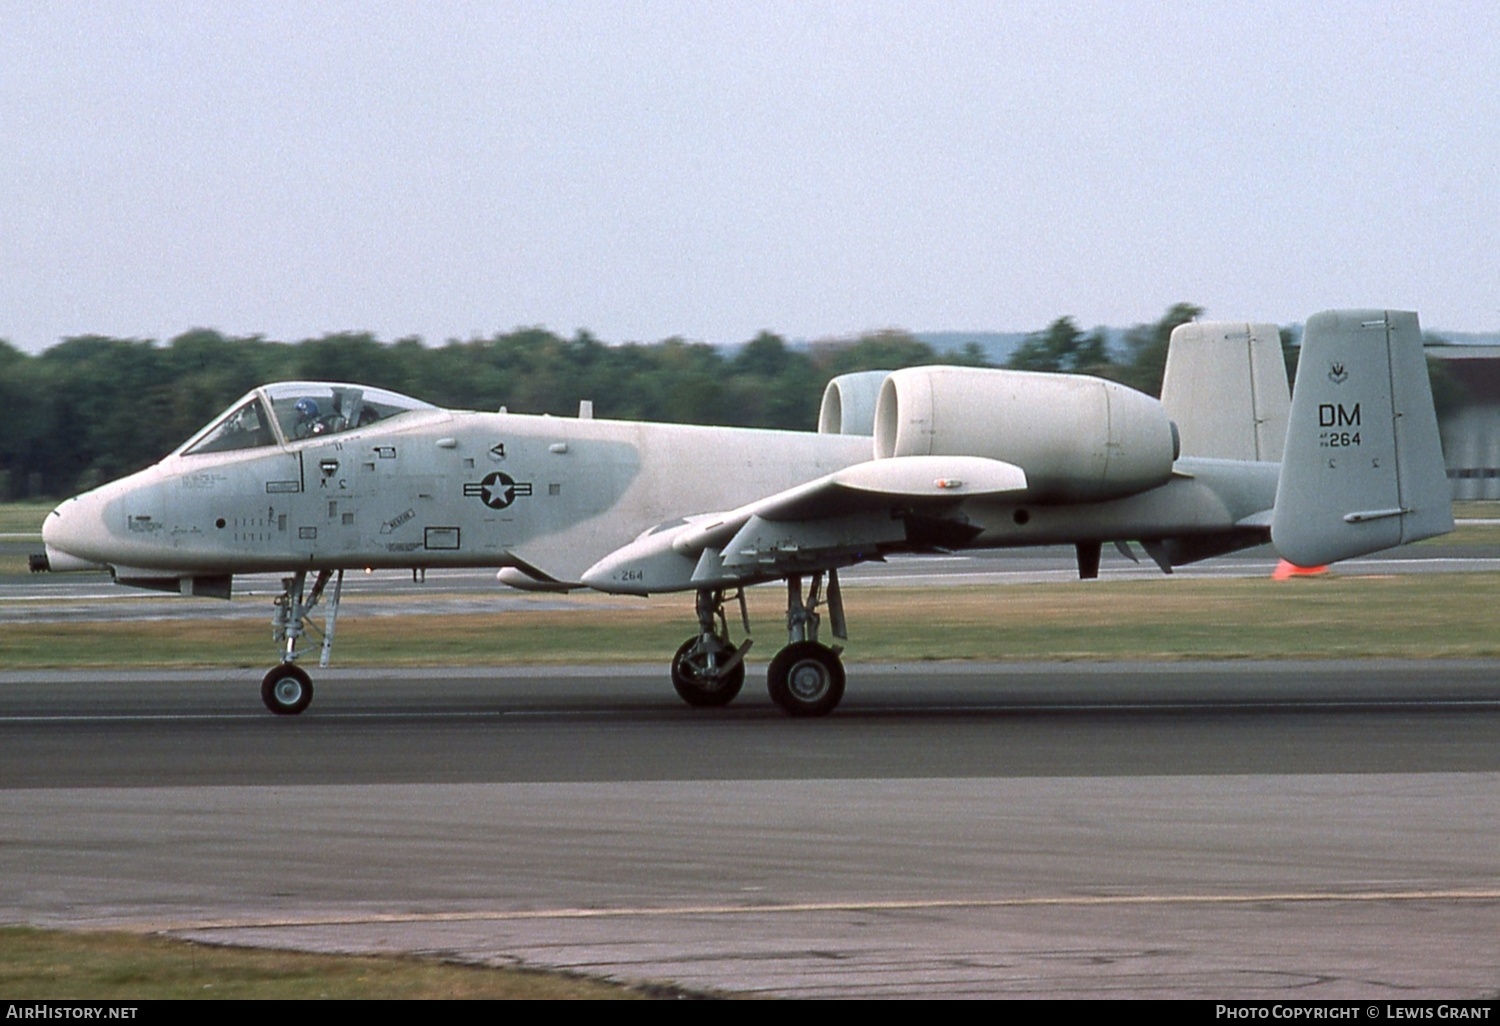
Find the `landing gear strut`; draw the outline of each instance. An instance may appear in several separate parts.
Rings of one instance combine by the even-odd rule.
[[[836,571],[829,570],[826,597],[820,597],[824,574],[814,574],[805,602],[802,596],[801,577],[795,576],[787,578],[788,601],[787,622],[789,642],[773,659],[768,669],[768,690],[773,701],[787,714],[796,717],[813,717],[827,715],[840,703],[845,689],[845,673],[839,656],[841,649],[822,645],[817,639],[821,618],[816,608],[826,603],[834,636],[846,640],[847,632]]]
[[[801,576],[787,578],[788,604],[786,617],[789,643],[774,657],[768,669],[768,690],[773,701],[788,715],[800,717],[825,716],[839,704],[845,691],[845,674],[838,647],[827,647],[817,640],[822,617],[818,608],[826,608],[834,637],[848,638],[836,570],[829,570],[825,593],[823,572],[813,575],[804,599]],[[753,643],[748,638],[738,649],[730,642],[724,609],[726,592],[714,589],[699,589],[696,602],[699,633],[685,641],[672,660],[671,673],[674,687],[684,702],[697,707],[724,706],[733,700],[742,689],[745,673],[743,659]],[[735,594],[747,635],[749,631],[743,588]]]
[[[679,696],[690,705],[698,707],[725,706],[737,696],[743,685],[745,673],[743,661],[753,642],[749,639],[738,649],[729,640],[724,604],[725,593],[721,590],[701,589],[697,592],[696,608],[700,633],[686,640],[675,654],[671,666],[672,683]],[[743,590],[736,593],[748,634],[748,617],[745,610]]]
[[[280,664],[272,668],[263,678],[261,693],[263,702],[270,711],[279,715],[298,715],[312,702],[313,688],[310,676],[294,663],[303,653],[298,647],[299,641],[310,628],[322,635],[319,667],[326,667],[330,660],[344,571],[317,571],[311,590],[306,588],[308,572],[302,570],[283,580],[283,592],[276,598],[273,616],[273,638],[282,651]],[[311,614],[321,600],[330,578],[334,581],[334,589],[327,603],[321,630],[311,619]]]

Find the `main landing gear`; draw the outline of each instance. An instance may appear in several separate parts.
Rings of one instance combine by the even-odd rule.
[[[833,636],[845,639],[847,634],[836,571],[827,571],[827,591],[823,591],[824,573],[814,574],[804,600],[801,576],[788,577],[787,645],[773,658],[768,669],[768,690],[773,701],[788,715],[802,717],[825,716],[839,704],[845,691],[845,673],[839,656],[841,648],[822,645],[817,639],[821,620],[819,605],[828,608]],[[744,657],[752,645],[748,638],[738,649],[729,641],[722,590],[702,589],[697,592],[696,608],[701,632],[682,644],[672,662],[672,680],[677,693],[689,704],[700,707],[728,705],[740,691],[744,680]],[[747,634],[749,627],[742,589],[735,593]]]
[[[743,661],[753,642],[748,637],[743,646],[737,648],[729,640],[726,617],[723,608],[725,593],[720,590],[701,589],[697,592],[696,607],[700,633],[683,643],[674,656],[671,666],[672,683],[679,696],[690,705],[701,707],[725,706],[737,696],[743,685],[745,673]],[[743,620],[748,635],[748,616],[745,608],[743,590],[736,592]]]
[[[267,672],[262,682],[261,694],[263,702],[270,711],[279,715],[298,715],[308,707],[313,697],[313,688],[310,676],[294,662],[303,654],[297,643],[310,629],[322,635],[319,667],[327,667],[330,658],[344,571],[317,571],[311,590],[306,587],[308,574],[305,570],[283,579],[283,592],[276,598],[273,616],[273,638],[282,650],[281,663]],[[335,583],[326,607],[321,630],[310,616],[320,602],[331,578]]]

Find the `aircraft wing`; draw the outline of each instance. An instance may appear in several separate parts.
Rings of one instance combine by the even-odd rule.
[[[804,570],[810,572],[877,557],[884,547],[912,542],[914,526],[939,538],[945,529],[961,537],[965,524],[942,516],[965,499],[1025,491],[1026,473],[1016,465],[988,458],[968,456],[908,456],[863,462],[728,511],[697,516],[653,529],[596,563],[582,576],[583,584],[606,592],[635,593],[725,586]]]

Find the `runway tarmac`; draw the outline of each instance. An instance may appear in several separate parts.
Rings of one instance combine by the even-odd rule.
[[[109,621],[124,617],[155,620],[270,620],[271,601],[280,591],[280,578],[272,573],[236,576],[233,601],[194,599],[115,585],[106,573],[71,574],[0,574],[0,624]],[[377,617],[410,613],[498,613],[516,609],[543,610],[595,609],[592,603],[569,594],[524,593],[499,584],[492,569],[432,570],[417,584],[406,570],[346,574],[343,598],[347,616]],[[975,551],[945,555],[902,556],[842,570],[840,579],[850,588],[887,587],[940,587],[960,585],[1030,585],[1077,580],[1075,555],[1067,546]],[[1444,545],[1409,547],[1346,561],[1335,571],[1341,575],[1500,572],[1500,545]],[[1269,577],[1278,561],[1267,545],[1231,555],[1175,568],[1175,575],[1186,578]],[[1153,579],[1162,573],[1144,554],[1140,563],[1132,563],[1110,548],[1103,558],[1100,573],[1105,580]],[[683,596],[684,623],[691,623],[691,596]],[[617,596],[612,602],[620,606],[637,600]]]
[[[265,715],[250,672],[0,673],[0,918],[49,925],[157,929],[204,940],[351,951],[416,951],[746,994],[790,996],[1188,996],[1226,998],[1496,997],[1500,986],[1500,663],[1366,663],[852,666],[846,703],[825,721],[789,721],[773,710],[756,671],[734,707],[696,711],[679,705],[659,668],[321,672],[315,706],[296,720]]]

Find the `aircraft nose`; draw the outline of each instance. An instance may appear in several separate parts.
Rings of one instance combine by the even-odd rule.
[[[49,514],[43,524],[42,532],[48,567],[52,571],[92,570],[105,569],[104,565],[88,556],[99,550],[107,535],[100,506],[88,496],[80,496],[66,500]]]

